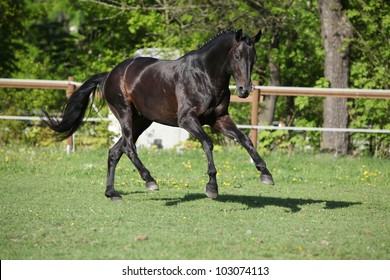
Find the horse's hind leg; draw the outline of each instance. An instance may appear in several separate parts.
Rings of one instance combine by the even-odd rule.
[[[140,116],[134,113],[132,129],[133,139],[134,146],[138,138],[152,123],[153,122]],[[140,160],[139,162],[143,167],[144,170],[137,169],[141,172],[140,173],[141,177],[145,180],[146,184],[146,188],[150,190],[159,190],[155,180],[151,177],[150,173],[142,164]],[[143,175],[146,171],[146,175],[144,178]]]
[[[106,187],[105,196],[110,198],[113,200],[121,200],[122,198],[118,192],[114,189],[114,184],[115,170],[118,162],[123,154],[122,146],[123,144],[123,138],[121,137],[115,145],[109,150],[108,161],[108,167],[107,182]]]
[[[114,188],[114,184],[115,170],[118,163],[121,157],[125,151],[126,144],[124,142],[126,141],[122,136],[115,145],[109,150],[108,161],[107,188],[106,186],[105,196],[110,198],[113,200],[121,200],[122,198],[118,192]],[[136,117],[132,123],[132,131],[133,138],[132,142],[134,145],[138,138],[147,127],[149,127],[152,122],[141,117]],[[148,171],[143,167],[145,169],[140,172],[141,176],[146,182],[146,187],[151,190],[158,190],[157,184],[153,178],[152,178],[149,172],[150,179],[147,175]],[[141,174],[146,174],[145,177]],[[130,153],[126,153],[127,155]]]
[[[146,183],[146,188],[150,190],[158,190],[158,188],[155,179],[151,175],[148,169],[145,168],[145,167],[139,158],[136,149],[135,142],[139,136],[151,123],[151,121],[141,118],[135,114],[133,114],[132,108],[128,107],[124,113],[122,118],[118,119],[121,125],[122,131],[122,140],[123,138],[122,146],[122,150],[129,158],[137,169],[141,177]]]

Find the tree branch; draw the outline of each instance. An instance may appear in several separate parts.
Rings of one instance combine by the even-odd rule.
[[[198,9],[205,9],[210,7],[210,5],[209,4],[201,5],[195,5],[177,6],[173,5],[165,6],[144,6],[146,5],[138,6],[128,6],[127,4],[115,3],[110,3],[102,1],[96,0],[79,0],[82,2],[87,2],[105,6],[110,8],[119,9],[127,11],[163,11],[168,10],[172,11],[177,10],[189,10],[197,8]]]

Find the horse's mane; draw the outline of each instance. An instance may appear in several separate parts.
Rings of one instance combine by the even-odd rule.
[[[219,32],[213,37],[209,39],[203,44],[198,46],[198,50],[202,49],[203,47],[207,45],[211,42],[223,35],[231,33],[235,33],[234,34],[238,31],[237,30],[233,28],[229,28],[224,30],[223,30]]]

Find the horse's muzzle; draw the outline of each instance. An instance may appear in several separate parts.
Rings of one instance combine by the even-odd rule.
[[[238,95],[240,98],[244,98],[248,97],[248,96],[252,90],[252,85],[248,86],[237,86],[236,90]]]

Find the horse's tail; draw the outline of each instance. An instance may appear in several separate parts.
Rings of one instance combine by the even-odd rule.
[[[82,124],[85,113],[88,106],[90,94],[94,95],[97,87],[99,86],[101,88],[108,75],[109,72],[105,72],[93,76],[83,83],[80,88],[75,91],[68,100],[65,106],[61,121],[49,116],[49,115],[46,111],[42,111],[45,116],[41,118],[48,126],[58,134],[58,141],[63,140],[67,138],[73,134]]]

